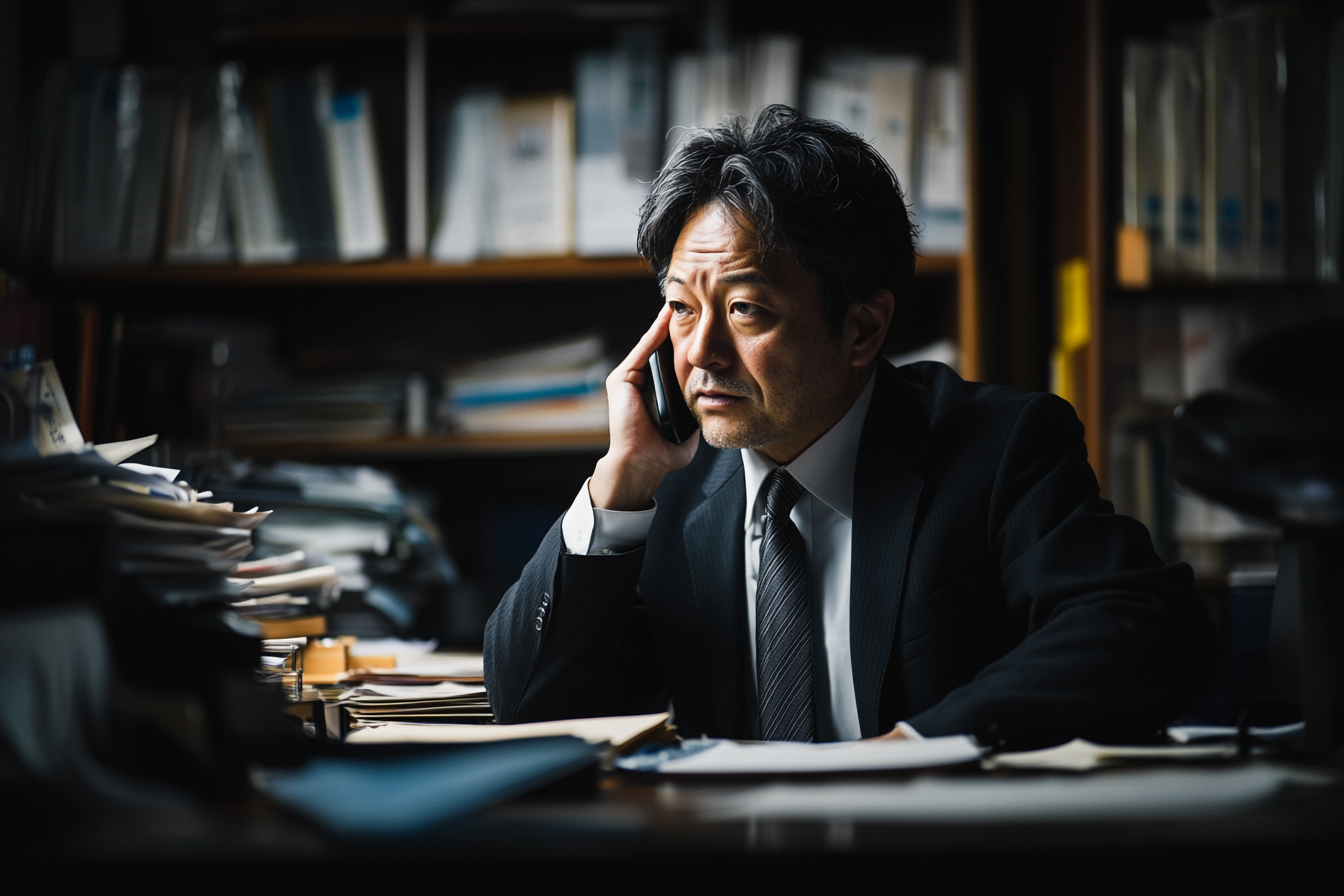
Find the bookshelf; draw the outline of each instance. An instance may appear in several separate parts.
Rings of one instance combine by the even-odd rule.
[[[1271,244],[1252,241],[1256,232],[1249,216],[1266,214],[1258,192],[1272,182],[1253,166],[1262,164],[1261,146],[1246,155],[1245,246],[1270,247],[1271,264],[1227,275],[1218,262],[1230,239],[1221,229],[1226,209],[1222,182],[1207,173],[1217,149],[1202,143],[1195,153],[1200,214],[1197,246],[1183,227],[1188,218],[1185,171],[1169,137],[1189,130],[1175,123],[1175,79],[1166,73],[1156,106],[1164,111],[1145,120],[1138,111],[1137,60],[1161,47],[1169,71],[1179,70],[1171,60],[1194,57],[1200,90],[1208,89],[1208,23],[1215,15],[1282,17],[1316,36],[1330,33],[1330,21],[1341,14],[1338,3],[1212,4],[1200,0],[1169,0],[1163,4],[1086,0],[1056,5],[1048,12],[1053,56],[1053,264],[1057,337],[1072,298],[1080,298],[1088,342],[1072,356],[1073,394],[1069,396],[1086,428],[1088,456],[1106,498],[1148,527],[1157,550],[1165,561],[1189,563],[1224,652],[1210,689],[1188,718],[1229,722],[1247,707],[1268,663],[1270,609],[1278,578],[1282,531],[1184,492],[1172,480],[1170,460],[1172,424],[1179,405],[1202,392],[1230,386],[1231,362],[1240,347],[1274,330],[1344,313],[1344,286],[1318,273],[1314,277],[1288,264],[1290,197],[1284,191],[1282,208],[1282,268],[1275,264]],[[1156,216],[1141,189],[1139,122],[1161,121],[1163,140]],[[1303,77],[1301,60],[1282,52],[1275,62],[1278,96],[1285,97],[1296,82],[1324,81],[1324,71]],[[1201,95],[1197,120],[1202,140],[1221,111]],[[1273,91],[1252,92],[1253,102],[1273,110]],[[1317,254],[1329,253],[1329,237],[1321,237]],[[1245,146],[1254,146],[1251,125],[1246,126]],[[1285,143],[1294,140],[1284,112]]]
[[[1163,274],[1157,271],[1141,286],[1122,276],[1118,229],[1122,222],[1125,115],[1122,99],[1126,43],[1134,41],[1167,41],[1191,34],[1213,15],[1208,4],[1194,2],[1148,5],[1091,0],[1057,8],[1055,23],[1056,174],[1054,184],[1056,266],[1080,258],[1086,265],[1085,294],[1091,339],[1075,359],[1078,388],[1073,402],[1087,429],[1088,453],[1104,492],[1120,509],[1148,523],[1160,547],[1171,559],[1189,559],[1206,589],[1225,589],[1227,570],[1241,562],[1273,562],[1277,556],[1277,537],[1264,531],[1202,537],[1176,531],[1175,510],[1156,508],[1152,495],[1145,496],[1144,477],[1164,477],[1143,465],[1165,450],[1163,439],[1179,398],[1161,401],[1144,394],[1139,383],[1155,362],[1140,347],[1155,340],[1154,320],[1177,321],[1192,308],[1239,321],[1234,349],[1255,334],[1315,318],[1344,314],[1344,287],[1337,281],[1297,274],[1230,277]],[[1297,16],[1322,31],[1336,11],[1330,4],[1306,3],[1261,12]],[[1182,351],[1178,327],[1171,326],[1177,352]],[[1164,501],[1175,502],[1167,476]]]
[[[666,56],[714,43],[706,29],[723,28],[734,39],[770,31],[803,35],[802,76],[815,72],[822,47],[850,45],[915,55],[930,63],[961,65],[964,75],[966,133],[966,245],[960,253],[928,251],[917,256],[918,301],[930,307],[918,328],[925,338],[948,338],[957,345],[962,374],[973,379],[984,375],[977,253],[976,56],[975,2],[963,0],[911,12],[901,33],[872,37],[885,12],[881,4],[850,0],[823,22],[804,9],[778,8],[750,0],[686,4],[621,4],[572,12],[563,4],[500,13],[478,5],[467,11],[352,6],[325,14],[300,5],[184,13],[177,24],[194,44],[192,64],[238,60],[247,70],[262,73],[335,61],[337,87],[368,83],[374,105],[391,250],[384,259],[353,263],[215,264],[155,262],[147,266],[38,266],[31,275],[36,290],[95,310],[103,339],[118,316],[169,313],[174,306],[206,314],[258,314],[275,319],[330,296],[368,296],[390,315],[421,304],[428,291],[448,308],[461,298],[478,303],[493,288],[631,289],[653,277],[639,257],[525,257],[447,264],[405,257],[409,239],[399,209],[406,205],[406,121],[411,58],[417,38],[422,41],[430,85],[427,106],[443,102],[444,88],[478,78],[495,79],[512,94],[535,89],[570,89],[574,53],[607,45],[618,28],[650,23],[662,29]],[[183,67],[182,56],[130,40],[117,61]],[[451,456],[460,454],[451,437],[432,437],[414,450]],[[129,0],[128,21],[155,15],[152,6]],[[360,456],[362,443],[330,445],[332,457]],[[506,62],[501,47],[529,56],[529,67]],[[322,445],[303,445],[305,457],[324,457]],[[547,440],[542,436],[527,450],[544,451]],[[431,155],[442,151],[430,134]],[[892,351],[906,351],[913,345],[893,344]],[[466,453],[476,455],[491,450],[481,446]]]
[[[483,4],[339,4],[329,10],[305,3],[184,5],[170,16],[152,0],[124,0],[125,32],[120,51],[102,60],[181,72],[236,61],[258,78],[333,63],[337,90],[367,87],[373,106],[390,249],[376,261],[271,264],[164,263],[162,250],[143,266],[52,265],[50,261],[2,262],[25,278],[31,294],[52,303],[55,352],[82,419],[97,440],[160,431],[159,462],[210,448],[246,458],[380,464],[435,495],[454,518],[441,521],[468,578],[489,579],[479,560],[493,550],[487,536],[498,506],[564,506],[609,442],[601,431],[485,436],[440,433],[361,440],[226,442],[201,408],[228,390],[232,372],[255,356],[234,340],[222,377],[210,372],[213,325],[255,323],[273,331],[274,360],[298,377],[314,375],[332,357],[365,351],[379,363],[418,365],[438,387],[444,363],[597,329],[606,337],[608,354],[618,358],[646,326],[658,299],[653,272],[637,257],[518,257],[449,264],[409,257],[408,172],[409,68],[417,33],[425,51],[428,167],[443,147],[434,114],[457,88],[484,81],[511,95],[573,90],[574,59],[581,51],[609,49],[619,28],[657,25],[666,56],[775,32],[801,35],[800,75],[815,74],[824,48],[847,46],[917,56],[927,63],[962,67],[965,114],[965,244],[961,252],[924,251],[916,259],[917,322],[893,333],[892,355],[943,338],[956,344],[964,377],[984,377],[985,320],[981,292],[976,75],[978,49],[975,0],[928,4],[903,11],[903,28],[892,30],[887,3],[839,0],[822,16],[810,5],[777,5],[755,0],[584,4],[581,16],[564,4],[505,4],[506,12],[479,14]],[[23,0],[23,91],[35,98],[48,66],[67,57],[67,22]],[[151,350],[177,359],[140,377],[135,370]],[[169,318],[178,327],[171,339],[143,335]],[[147,399],[135,391],[156,384],[162,391]]]

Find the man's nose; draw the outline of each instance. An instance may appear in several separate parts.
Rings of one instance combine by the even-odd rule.
[[[686,357],[688,362],[694,367],[702,369],[721,370],[732,366],[733,360],[732,342],[717,315],[711,314],[702,317],[690,335]]]

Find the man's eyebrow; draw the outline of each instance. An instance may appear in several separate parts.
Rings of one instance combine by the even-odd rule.
[[[719,283],[736,284],[742,284],[765,285],[769,283],[768,279],[764,274],[753,271],[745,271],[739,273],[729,274],[719,278]]]
[[[768,285],[769,280],[764,274],[752,271],[746,271],[737,273],[729,274],[719,278],[718,282],[732,285],[737,284]],[[664,283],[674,283],[685,285],[685,281],[674,275],[669,275],[665,278]]]

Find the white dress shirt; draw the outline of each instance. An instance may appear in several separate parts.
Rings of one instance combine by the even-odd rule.
[[[814,694],[819,740],[857,740],[861,735],[854,688],[850,644],[850,595],[854,472],[860,440],[876,378],[871,377],[853,405],[841,420],[785,467],[805,490],[790,514],[807,548],[813,609]],[[635,549],[643,545],[657,509],[629,512],[593,508],[586,481],[561,523],[567,551],[580,554],[613,554]],[[747,506],[744,522],[745,584],[753,680],[756,663],[756,594],[765,502],[762,483],[777,465],[752,449],[742,449]],[[903,722],[899,727],[909,736],[918,738],[919,734]]]

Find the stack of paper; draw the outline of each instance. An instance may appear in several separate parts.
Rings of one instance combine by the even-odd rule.
[[[362,376],[344,376],[298,383],[282,390],[256,394],[235,400],[225,413],[225,429],[230,442],[249,444],[290,441],[357,441],[383,438],[396,434],[403,424],[407,382],[407,377],[393,374],[372,373]]]
[[[21,395],[34,395],[39,423],[33,445],[38,456],[0,466],[0,497],[19,501],[31,508],[96,513],[112,522],[118,530],[118,565],[134,589],[167,604],[239,599],[249,583],[229,577],[234,565],[253,550],[252,532],[271,511],[237,511],[231,502],[211,503],[179,476],[179,470],[128,462],[129,457],[153,444],[154,437],[87,449],[53,364],[44,362],[31,368],[10,371],[5,378]]]
[[[234,613],[258,625],[262,639],[302,638],[327,634],[327,621],[323,612],[339,598],[341,577],[333,566],[316,563],[302,551],[293,551],[285,554],[238,564],[233,571],[234,579],[248,582],[243,594],[243,599],[230,605]]]
[[[234,564],[253,550],[251,531],[269,515],[270,511],[235,512],[232,504],[201,502],[184,482],[172,483],[177,470],[134,471],[108,464],[92,452],[64,456],[71,478],[28,487],[29,494],[49,507],[99,509],[112,518],[122,533],[120,571],[130,577],[139,589],[172,604],[220,598],[236,599],[247,590],[248,582],[229,577]]]
[[[590,335],[515,352],[463,366],[448,376],[446,412],[454,428],[462,433],[578,432],[608,429],[605,381],[612,364],[604,357],[601,336]]]
[[[345,708],[350,715],[353,728],[380,722],[407,722],[421,724],[446,722],[487,721],[493,718],[483,685],[444,681],[420,684],[374,684],[366,681],[344,690],[332,701]]]
[[[317,566],[331,566],[339,580],[339,596],[328,606],[320,605],[321,591],[296,591],[296,585],[279,580],[273,585],[296,597],[307,597],[314,604],[305,609],[309,615],[320,613],[326,618],[325,631],[292,633],[383,637],[406,635],[421,612],[444,588],[457,582],[457,571],[415,496],[402,491],[388,474],[366,467],[327,467],[281,461],[268,467],[240,463],[231,475],[222,475],[212,485],[217,495],[238,504],[263,503],[278,513],[257,535],[257,555],[280,567],[256,569],[255,574],[273,576]],[[270,612],[262,601],[268,596],[253,591],[244,596],[258,600],[248,615]],[[287,570],[280,561],[297,556],[304,560]]]

